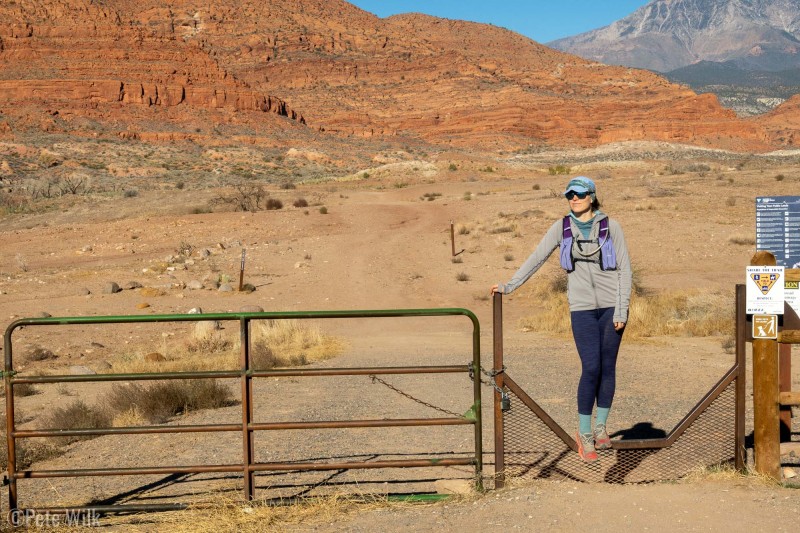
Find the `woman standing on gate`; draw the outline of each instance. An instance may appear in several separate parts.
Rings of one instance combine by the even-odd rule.
[[[621,226],[601,211],[594,182],[587,177],[579,176],[569,182],[563,194],[569,203],[570,213],[551,226],[537,247],[508,283],[493,285],[491,293],[510,294],[529,279],[542,265],[555,249],[559,247],[561,267],[568,273],[568,296],[572,330],[582,367],[577,393],[578,417],[578,430],[576,437],[580,457],[587,462],[598,460],[596,449],[604,450],[612,447],[606,425],[614,394],[616,360],[623,332],[627,322],[632,281],[630,261]],[[592,415],[597,406],[595,425],[592,429]]]

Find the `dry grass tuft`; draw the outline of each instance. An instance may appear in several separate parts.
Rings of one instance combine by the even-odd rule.
[[[722,335],[728,335],[734,330],[734,303],[730,295],[695,291],[677,291],[636,298],[632,300],[630,311],[630,319],[626,333],[635,337],[670,336],[699,337]]]
[[[179,341],[173,350],[166,346],[159,348],[166,356],[167,361],[147,361],[138,354],[126,354],[113,361],[110,372],[119,373],[168,372],[214,370],[232,370],[240,368],[241,348],[237,332],[218,330],[215,321],[197,322],[187,339]],[[303,365],[315,361],[329,359],[341,353],[342,344],[339,339],[322,333],[315,324],[300,320],[280,320],[276,321],[252,321],[251,354],[256,369]]]
[[[113,427],[131,427],[148,425],[149,421],[141,412],[137,405],[132,407],[132,408],[114,415],[112,422]]]
[[[201,321],[196,323],[192,335],[186,342],[186,348],[188,352],[193,353],[211,354],[225,351],[230,349],[232,345],[231,341],[223,336],[219,331],[219,324],[215,321]]]
[[[744,483],[753,486],[777,487],[781,485],[779,482],[765,475],[757,473],[749,464],[744,472],[738,470],[731,464],[724,463],[719,465],[704,466],[698,467],[681,480],[687,483],[695,483],[703,481],[714,481],[735,482],[738,484]]]
[[[202,532],[215,533],[219,531],[235,531],[258,532],[266,530],[280,530],[296,525],[310,526],[317,524],[332,524],[349,515],[366,512],[424,506],[430,507],[436,503],[390,501],[384,496],[365,496],[349,494],[335,494],[323,497],[304,499],[290,505],[266,505],[255,503],[244,503],[227,500],[214,505],[191,508],[186,511],[158,514],[152,517],[156,524],[163,527],[168,526],[173,533],[188,532]],[[191,519],[187,521],[187,513],[191,513]]]
[[[297,320],[279,320],[277,321],[260,321],[253,324],[252,343],[252,359],[254,369],[266,369],[270,368],[303,365],[313,361],[318,361],[328,359],[340,353],[342,348],[340,341],[334,337],[323,334],[317,326]]]
[[[634,296],[631,303],[625,335],[628,339],[661,336],[701,337],[732,334],[734,326],[734,304],[729,295],[718,293],[708,293],[697,291],[674,291],[662,293]],[[520,325],[524,331],[533,331],[561,335],[570,334],[571,330],[568,302],[561,278],[557,275],[552,277],[550,283],[540,283],[535,285],[531,297],[535,299],[543,311],[539,314],[521,319]]]

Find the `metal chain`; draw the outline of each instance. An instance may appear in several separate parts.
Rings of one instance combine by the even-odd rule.
[[[492,387],[496,392],[500,394],[501,402],[500,401],[501,411],[505,412],[511,410],[511,399],[509,393],[503,388],[498,387],[495,380],[487,381],[482,379],[478,375],[480,383]],[[495,378],[496,376],[505,372],[506,369],[504,365],[501,369],[497,370],[488,371],[479,366],[479,368],[481,373],[491,378]],[[474,380],[474,370],[472,366],[470,366],[469,374],[470,378]]]
[[[484,385],[492,387],[496,391],[502,395],[505,395],[506,393],[503,389],[499,388],[494,380],[488,381],[483,379],[479,377],[479,381]],[[499,370],[488,371],[481,367],[479,371],[488,377],[493,378],[500,374],[504,373],[506,368],[505,365]],[[471,365],[469,370],[470,379],[474,379],[474,370]]]
[[[434,405],[414,397],[400,390],[394,386],[379,378],[375,375],[369,375],[373,382],[378,382],[399,394],[415,402],[443,413],[459,418],[464,418],[463,414],[459,414]]]

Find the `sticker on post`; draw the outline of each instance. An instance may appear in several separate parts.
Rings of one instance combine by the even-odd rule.
[[[746,298],[746,313],[754,315],[782,315],[784,311],[784,268],[780,266],[748,266],[747,271]]]
[[[753,315],[752,322],[753,330],[752,335],[754,339],[777,339],[778,325],[778,320],[777,315]]]

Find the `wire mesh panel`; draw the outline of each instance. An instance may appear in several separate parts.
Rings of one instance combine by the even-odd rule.
[[[511,408],[504,413],[503,435],[504,443],[505,476],[541,479],[568,479],[587,482],[626,483],[644,483],[680,479],[695,469],[735,461],[735,380],[732,380],[720,393],[671,445],[664,446],[665,434],[653,441],[654,447],[639,447],[635,449],[616,448],[598,452],[599,460],[592,463],[584,463],[577,454],[572,438],[553,422],[529,397],[526,404],[514,390],[516,386],[510,391]],[[515,385],[508,377],[508,385]]]

